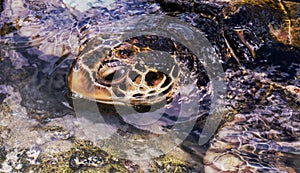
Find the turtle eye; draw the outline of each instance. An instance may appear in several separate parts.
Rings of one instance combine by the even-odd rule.
[[[119,50],[118,53],[119,55],[124,56],[130,57],[133,53],[133,51],[131,50]]]
[[[133,56],[135,52],[133,50],[127,49],[121,49],[123,50],[118,50],[115,52],[115,56],[121,59],[131,59]]]
[[[135,57],[133,56],[139,52],[139,49],[135,46],[128,43],[123,43],[114,48],[113,49],[112,51],[114,56],[121,59],[131,59]]]

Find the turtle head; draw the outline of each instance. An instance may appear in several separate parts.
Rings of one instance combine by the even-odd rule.
[[[140,54],[153,50],[147,47],[141,48],[133,44],[127,42],[123,42],[110,49],[103,47],[93,48],[92,51],[86,51],[77,58],[70,70],[68,77],[68,83],[70,91],[83,98],[106,104],[127,105],[150,105],[171,99],[175,88],[174,79],[172,72],[166,73],[156,69],[155,66],[148,66],[146,61],[152,61],[150,57],[145,58],[144,54]]]

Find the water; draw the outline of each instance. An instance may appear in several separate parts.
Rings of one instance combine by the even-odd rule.
[[[59,172],[76,170],[134,172],[151,170],[172,172],[176,170],[184,172],[241,171],[250,170],[256,172],[300,172],[300,129],[299,86],[300,67],[298,58],[299,50],[295,47],[272,43],[257,52],[258,61],[237,67],[233,65],[224,66],[226,87],[225,112],[213,122],[221,122],[218,130],[209,143],[198,145],[199,137],[205,125],[205,119],[208,115],[206,108],[211,105],[202,105],[201,109],[205,110],[196,123],[175,126],[175,132],[161,138],[162,144],[152,140],[166,133],[177,119],[170,116],[163,117],[161,123],[146,127],[144,125],[158,119],[147,112],[143,114],[148,118],[135,120],[135,116],[143,113],[130,117],[115,116],[116,108],[106,105],[97,105],[91,101],[75,98],[69,95],[67,77],[70,67],[80,50],[80,44],[88,41],[103,29],[99,26],[131,16],[146,13],[162,13],[159,4],[148,4],[142,1],[127,2],[107,1],[55,1],[5,1],[0,19],[0,70],[0,114],[1,118],[0,125],[1,140],[0,159],[2,172],[22,171],[49,172],[55,170]],[[225,51],[226,43],[211,35],[210,31],[221,29],[210,21],[200,27],[207,37],[222,45]],[[178,17],[196,26],[209,19],[194,13],[188,14],[182,13]],[[169,25],[179,34],[178,38],[193,40],[195,35],[182,25]],[[185,128],[193,128],[191,133],[182,144],[176,135],[188,136],[183,132]],[[199,93],[206,104],[204,95],[214,90],[205,88]],[[245,56],[250,57],[247,46],[239,43]],[[75,113],[72,106],[79,102],[82,107],[77,108],[82,112]],[[170,146],[174,146],[173,151],[166,155],[162,155]],[[163,112],[166,107],[160,107],[152,112]],[[177,114],[176,109],[169,109],[169,115]],[[194,89],[183,87],[184,91],[189,94]],[[230,44],[234,41],[238,42],[235,37],[228,39]],[[253,39],[251,34],[247,33],[255,45],[257,40]],[[225,55],[221,53],[221,60],[225,61]],[[224,50],[215,47],[218,53]],[[98,117],[99,110],[104,117]],[[187,97],[186,104],[192,103]],[[108,40],[104,44],[114,44]],[[192,110],[184,109],[186,114]],[[289,90],[292,85],[296,90]],[[214,29],[203,31],[209,27]],[[135,123],[144,123],[139,126]],[[267,62],[262,64],[259,60]]]

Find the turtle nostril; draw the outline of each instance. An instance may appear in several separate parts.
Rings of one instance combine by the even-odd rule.
[[[104,67],[102,66],[113,67],[119,66],[123,66],[126,65],[122,62],[118,60],[113,59],[111,60],[106,60],[101,63],[104,65],[100,65],[99,69],[102,68]]]

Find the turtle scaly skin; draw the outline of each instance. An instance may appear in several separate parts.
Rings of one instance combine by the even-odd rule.
[[[72,67],[68,78],[70,91],[75,93],[81,97],[96,101],[101,103],[125,105],[129,106],[136,105],[149,105],[158,103],[167,100],[169,103],[176,94],[176,90],[182,81],[183,76],[190,75],[185,71],[181,69],[183,65],[187,66],[188,70],[196,72],[199,79],[203,84],[208,83],[208,76],[204,73],[199,73],[199,71],[204,71],[204,67],[199,64],[199,62],[192,53],[183,51],[187,49],[171,40],[166,39],[155,36],[144,36],[140,37],[136,37],[118,44],[110,49],[106,49],[100,46],[98,47],[92,44],[98,44],[98,39],[92,40],[86,46],[88,51],[80,55]],[[162,57],[150,56],[146,55],[155,49],[160,52],[162,48],[166,50],[167,54],[158,54]]]

